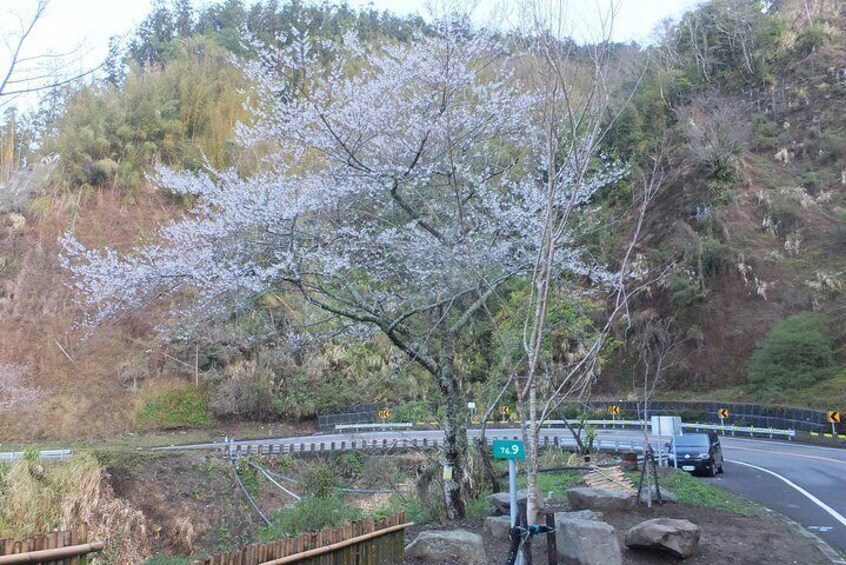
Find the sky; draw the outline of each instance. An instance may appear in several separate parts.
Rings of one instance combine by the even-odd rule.
[[[127,35],[142,21],[153,5],[154,0],[51,0],[46,15],[38,23],[28,41],[26,55],[77,50],[80,55],[66,58],[66,73],[78,72],[96,66],[105,58],[109,37]],[[614,0],[618,7],[614,25],[613,40],[649,43],[652,30],[659,21],[668,17],[676,18],[695,4],[698,0]],[[598,24],[598,6],[608,7],[610,0],[566,0],[566,11],[570,34],[578,38],[582,36],[589,39]],[[0,37],[7,42],[18,35],[21,19],[26,20],[33,10],[37,0],[0,0]],[[519,0],[478,0],[477,14],[482,23],[507,23],[521,4]],[[347,0],[352,7],[364,7],[371,5],[380,10],[389,10],[402,15],[417,13],[426,16],[429,0]],[[0,73],[5,73],[9,59],[9,47],[0,46]],[[195,5],[210,4],[210,0],[194,0]],[[254,0],[244,0],[248,5]]]

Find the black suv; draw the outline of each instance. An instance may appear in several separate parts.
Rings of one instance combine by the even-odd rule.
[[[668,444],[669,458],[669,464],[688,472],[705,474],[712,477],[718,473],[722,473],[724,461],[719,438],[714,430],[706,432],[687,433],[673,437],[672,443]],[[678,458],[678,464],[674,462],[673,445],[675,443],[675,453]]]

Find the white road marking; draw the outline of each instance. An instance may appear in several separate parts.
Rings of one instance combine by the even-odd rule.
[[[799,492],[827,513],[844,526],[846,526],[846,518],[835,510],[813,495],[809,492],[780,474],[774,472],[759,466],[734,460],[731,460],[730,463],[745,466],[771,475],[781,480]]]
[[[846,460],[828,458],[819,456],[796,453],[792,453],[781,451],[776,451],[743,447],[733,446],[729,449],[735,450],[750,451],[755,452],[766,453],[791,457],[795,457],[820,460],[843,465],[846,465]]]

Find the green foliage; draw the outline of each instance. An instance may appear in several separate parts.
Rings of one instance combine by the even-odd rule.
[[[266,541],[337,526],[345,523],[363,518],[363,512],[345,503],[342,497],[334,495],[326,498],[307,496],[298,501],[292,506],[278,511],[272,515],[272,525],[260,529],[260,539]]]
[[[670,280],[669,287],[673,307],[683,308],[692,306],[704,298],[704,293],[697,283],[693,281],[687,276],[683,274],[673,276]]]
[[[802,210],[801,205],[792,195],[780,193],[773,197],[769,209],[770,215],[775,225],[777,232],[781,235],[785,235],[798,229],[802,223]]]
[[[61,154],[67,180],[73,186],[101,186],[138,187],[144,180],[144,176],[154,162],[192,169],[199,168],[206,159],[216,166],[227,166],[233,162],[231,141],[235,124],[246,116],[243,104],[247,84],[229,60],[227,53],[202,38],[179,43],[177,53],[165,68],[132,68],[121,87],[95,85],[81,89],[68,100],[66,110],[55,125],[56,135],[48,141],[46,151]]]
[[[702,275],[705,277],[714,277],[727,274],[732,271],[734,264],[730,247],[716,239],[711,237],[703,237],[701,244],[701,263]]]
[[[299,482],[300,487],[306,496],[313,498],[323,499],[335,497],[339,490],[335,472],[333,468],[327,465],[319,464],[315,464],[310,466],[302,472]]]
[[[661,487],[666,487],[678,498],[678,502],[684,504],[703,506],[714,508],[735,514],[748,515],[755,515],[760,508],[736,495],[690,475],[682,471],[672,469],[665,474],[659,475],[659,483]],[[640,480],[638,474],[635,480]]]
[[[765,394],[785,392],[811,386],[832,376],[835,368],[834,355],[835,336],[831,332],[825,317],[816,313],[802,313],[787,318],[779,322],[769,335],[766,340],[752,355],[747,372],[747,380],[750,388]]]
[[[146,560],[144,565],[188,565],[194,561],[194,558],[190,557],[169,556],[157,555]]]
[[[824,24],[818,23],[814,23],[805,27],[798,36],[794,47],[797,53],[802,54],[808,54],[823,46],[830,37],[829,33]]]
[[[362,473],[364,467],[365,457],[361,452],[355,451],[349,451],[337,455],[332,461],[332,467],[338,476],[348,479],[353,479],[359,477]]]
[[[212,425],[213,421],[209,415],[208,400],[202,392],[189,385],[181,385],[175,387],[148,393],[142,398],[141,405],[136,415],[139,424],[143,427],[161,429],[169,429]]]
[[[431,420],[433,415],[429,402],[422,400],[416,400],[403,403],[391,409],[391,413],[390,422],[425,422]]]
[[[248,493],[254,497],[258,496],[260,490],[259,477],[259,473],[257,469],[250,464],[250,457],[239,459],[236,467],[236,471],[241,479]]]

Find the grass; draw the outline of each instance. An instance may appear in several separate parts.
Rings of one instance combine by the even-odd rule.
[[[143,427],[150,427],[170,429],[188,427],[212,426],[213,422],[208,410],[208,399],[200,392],[189,385],[184,385],[150,393],[145,396],[137,415],[139,424]]]
[[[562,472],[539,473],[537,479],[537,484],[539,496],[544,499],[551,492],[554,498],[563,498],[568,488],[581,484],[585,473],[577,471],[560,471]],[[526,478],[524,474],[518,477],[518,488],[526,488]]]
[[[145,565],[188,565],[195,559],[192,557],[166,556],[155,556],[146,560]]]
[[[753,515],[759,513],[760,507],[734,494],[695,477],[685,472],[671,469],[659,475],[659,486],[668,488],[677,498],[679,503],[713,508],[741,515]],[[640,474],[630,474],[630,477],[636,485]]]

